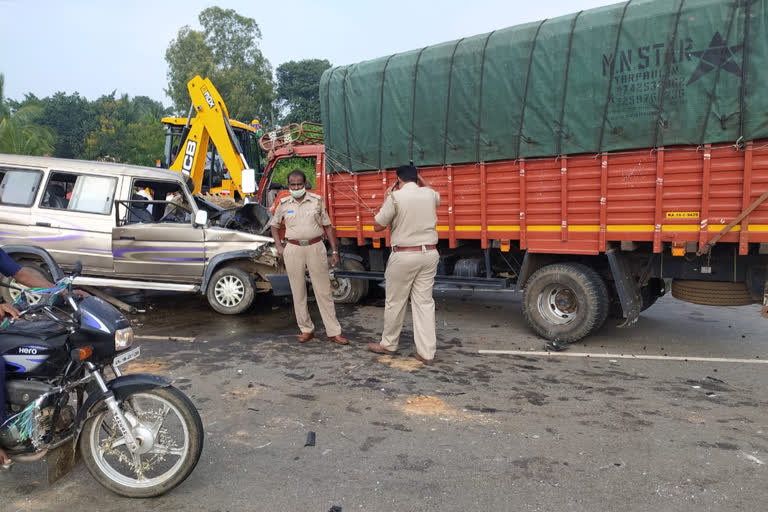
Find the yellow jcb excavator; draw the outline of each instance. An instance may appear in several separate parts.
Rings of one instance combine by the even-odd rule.
[[[257,184],[256,175],[260,168],[258,141],[261,130],[257,119],[250,125],[230,119],[224,101],[209,79],[196,76],[187,83],[192,103],[187,118],[166,117],[161,120],[166,128],[166,139],[164,167],[180,172],[189,177],[194,184],[193,194],[207,193],[227,195],[237,200],[255,192]]]

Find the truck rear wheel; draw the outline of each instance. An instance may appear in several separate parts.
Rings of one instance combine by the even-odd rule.
[[[358,302],[368,294],[369,284],[367,280],[342,278],[336,278],[331,281],[333,298],[335,303],[344,303],[353,304]],[[341,263],[341,269],[354,272],[364,272],[365,268],[359,261],[345,257]]]
[[[526,285],[522,302],[523,314],[527,322],[536,333],[549,340],[570,343],[578,341],[603,324],[607,318],[609,307],[609,296],[605,283],[596,271],[583,264],[568,263],[551,265],[541,268],[530,277]]]
[[[226,266],[214,272],[206,292],[207,299],[212,308],[219,313],[230,315],[238,314],[246,310],[253,304],[255,292],[255,285],[252,276],[244,270],[236,266]]]

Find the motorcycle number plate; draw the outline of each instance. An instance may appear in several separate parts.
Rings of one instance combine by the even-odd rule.
[[[140,356],[140,346],[133,349],[125,352],[115,357],[113,361],[113,365],[119,366],[135,359]]]

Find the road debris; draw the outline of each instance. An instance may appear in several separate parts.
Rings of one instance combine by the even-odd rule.
[[[449,406],[441,399],[434,396],[424,395],[418,395],[409,398],[399,407],[408,414],[427,416],[436,416],[452,418],[462,417],[467,419],[472,415],[465,413],[461,413],[455,409]]]
[[[196,337],[172,336],[143,335],[138,334],[135,336],[135,340],[158,341],[175,341],[194,342]]]
[[[158,374],[167,374],[170,364],[166,361],[155,359],[144,359],[131,362],[121,368],[123,374],[143,373]]]
[[[763,465],[766,463],[751,454],[748,454],[742,451],[741,453],[745,458],[747,460],[759,465]]]
[[[400,358],[387,355],[377,357],[377,361],[380,363],[389,365],[391,368],[406,372],[412,372],[418,370],[424,366],[423,363],[413,358]]]
[[[307,438],[306,442],[304,446],[307,447],[314,447],[316,443],[316,433],[313,431],[309,431],[307,434]]]

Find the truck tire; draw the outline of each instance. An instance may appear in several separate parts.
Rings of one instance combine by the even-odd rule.
[[[738,306],[754,304],[756,302],[751,295],[745,283],[741,282],[722,282],[706,281],[684,280],[674,280],[672,284],[672,296],[683,301],[701,305],[718,306]]]
[[[340,278],[334,278],[331,283],[334,302],[339,303],[354,304],[358,302],[368,294],[369,284],[368,280]],[[341,269],[356,272],[364,272],[365,268],[359,261],[349,258],[345,258],[341,263]]]
[[[41,262],[27,259],[19,262],[22,268],[27,268],[36,273],[47,280],[52,281],[51,275],[46,266]],[[12,304],[21,292],[18,290],[10,288],[7,285],[0,287],[0,296],[5,303]],[[17,283],[12,277],[2,277],[2,283],[8,285],[25,289],[29,287]],[[30,305],[36,304],[40,299],[40,295],[31,294],[27,294],[27,300]]]
[[[596,271],[583,264],[568,263],[549,265],[538,270],[527,280],[522,303],[523,314],[530,327],[539,335],[549,340],[566,343],[576,342],[604,324],[608,314],[610,301],[606,284]]]
[[[253,278],[248,272],[234,265],[219,268],[213,275],[206,291],[207,299],[212,308],[220,314],[231,315],[239,314],[246,310],[253,304],[255,293],[255,286]]]

